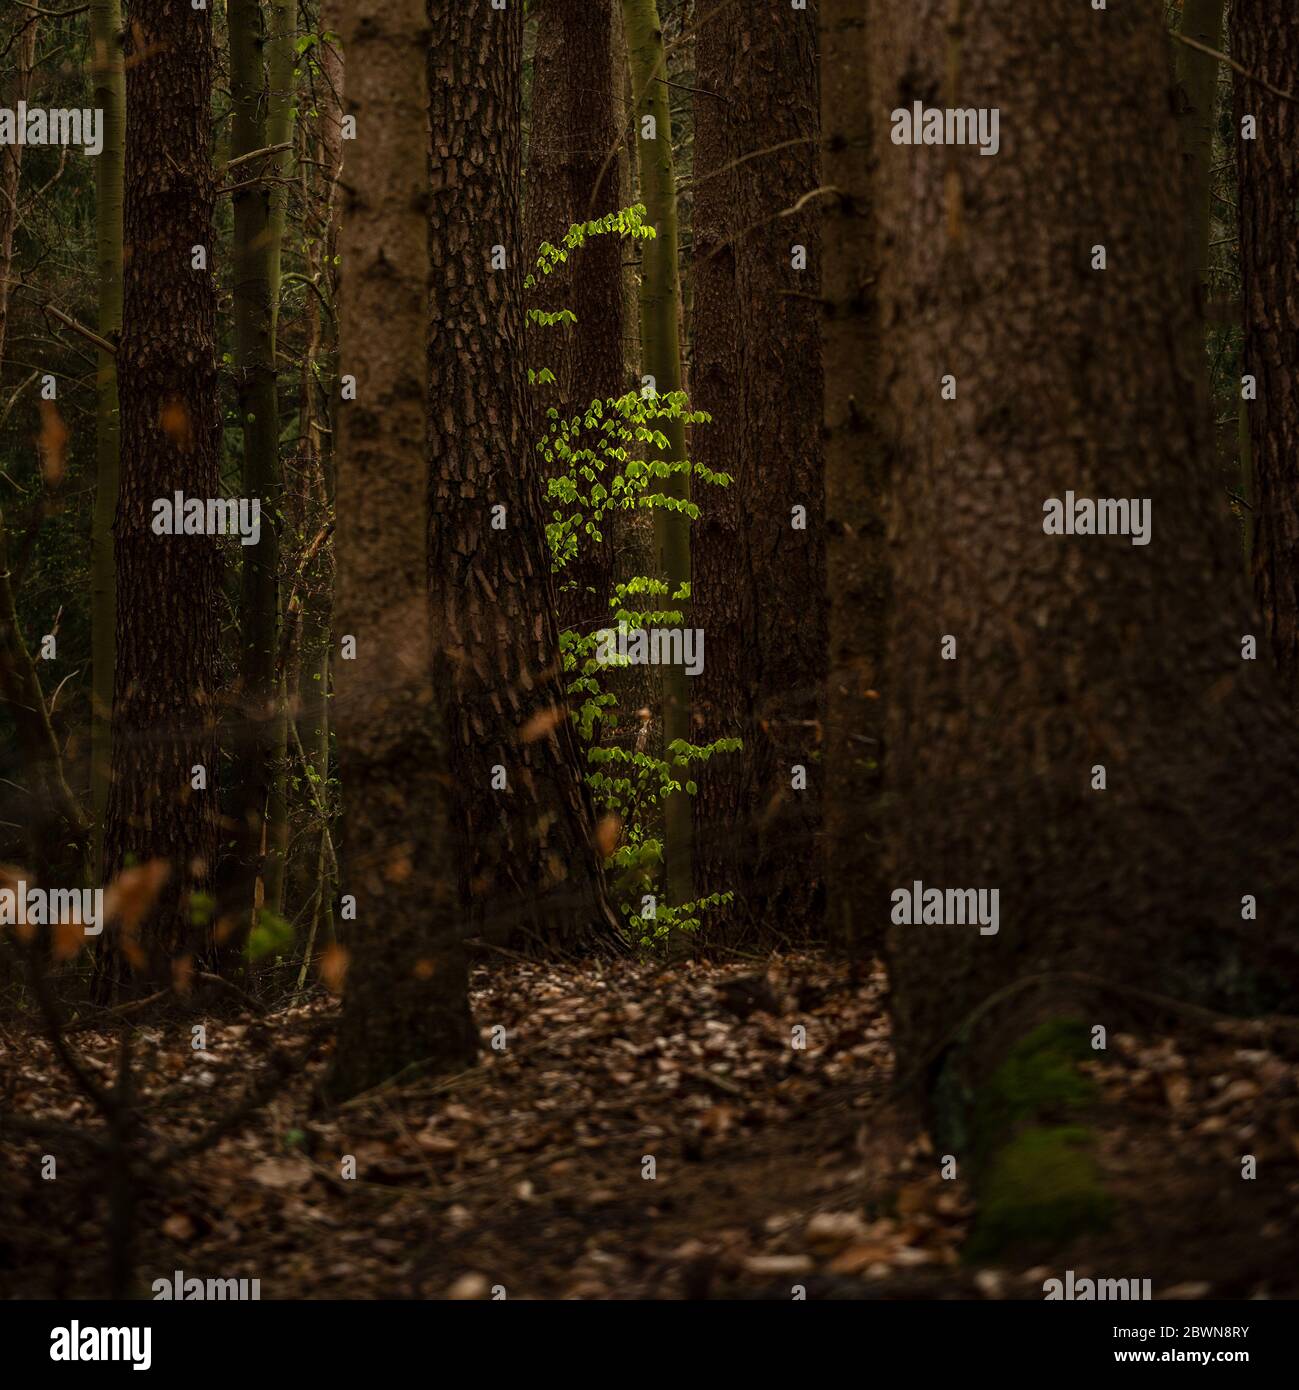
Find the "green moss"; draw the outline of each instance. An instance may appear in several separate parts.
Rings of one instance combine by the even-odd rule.
[[[977,1097],[975,1123],[978,1147],[982,1150],[990,1149],[1022,1122],[1062,1117],[1092,1102],[1097,1091],[1093,1082],[1078,1071],[1078,1063],[1091,1055],[1086,1025],[1078,1019],[1065,1019],[1045,1023],[1018,1043],[993,1075]]]
[[[1061,1019],[1044,1024],[1016,1044],[975,1098],[972,1117],[978,1216],[965,1258],[984,1259],[1010,1245],[1027,1242],[1057,1244],[1078,1233],[1108,1225],[1114,1203],[1104,1188],[1089,1131],[1078,1123],[1079,1115],[1096,1099],[1096,1085],[1079,1071],[1078,1063],[1091,1055],[1088,1026],[1079,1019]]]
[[[1104,1189],[1088,1131],[1075,1125],[1050,1128],[1035,1127],[1023,1130],[995,1153],[979,1183],[979,1213],[976,1226],[964,1253],[967,1259],[985,1259],[1012,1245],[1028,1242],[1056,1245],[1083,1231],[1105,1228],[1113,1217],[1114,1201]]]

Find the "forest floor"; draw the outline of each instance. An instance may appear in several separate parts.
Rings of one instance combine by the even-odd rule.
[[[133,1028],[134,1076],[146,1123],[134,1267],[139,1290],[179,1269],[187,1277],[260,1278],[262,1298],[490,1298],[499,1285],[509,1298],[783,1298],[899,1298],[1040,1298],[1047,1277],[1151,1278],[1155,1297],[1296,1297],[1299,1287],[1299,1066],[1267,1048],[1201,1030],[1190,1036],[1115,1036],[1090,1071],[1100,1095],[1090,1121],[1122,1214],[1109,1231],[975,1265],[960,1258],[977,1207],[960,1178],[943,1180],[937,1157],[890,1101],[893,1072],[882,971],[807,952],[733,964],[507,964],[474,970],[473,1006],[485,1040],[479,1067],[456,1077],[391,1085],[326,1111],[314,1088],[328,1057],[333,1001]],[[111,1155],[87,1139],[106,1130],[45,1037],[9,1022],[0,1027],[4,1111],[25,1127],[3,1135],[5,1180],[0,1187],[0,1297],[104,1297]],[[122,1025],[70,1036],[93,1083],[113,1083]],[[245,1090],[272,1083],[281,1064],[285,1078],[267,1105],[238,1115]],[[1242,1180],[1240,1156],[1255,1154],[1259,1176]],[[41,1178],[43,1153],[56,1156],[55,1178]],[[207,1028],[201,1049],[190,1046],[196,1020]],[[355,1156],[356,1178],[342,1177],[344,1155]]]

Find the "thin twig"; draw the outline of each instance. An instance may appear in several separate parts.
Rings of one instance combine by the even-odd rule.
[[[1262,87],[1268,92],[1285,100],[1299,103],[1299,98],[1289,92],[1274,86],[1256,73],[1250,71],[1229,56],[1188,36],[1175,32],[1173,37],[1185,45],[1225,63],[1248,80]]]
[[[69,328],[83,337],[105,353],[115,356],[117,352],[116,346],[80,323],[51,303],[46,303],[42,307],[44,311]]]

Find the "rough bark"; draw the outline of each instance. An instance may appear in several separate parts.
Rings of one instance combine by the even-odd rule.
[[[170,877],[142,931],[142,957],[126,962],[111,929],[100,938],[100,993],[110,994],[118,983],[170,982],[170,962],[183,953],[211,962],[212,927],[195,924],[186,899],[190,888],[208,889],[217,848],[215,702],[219,633],[220,559],[215,537],[153,534],[152,502],[181,490],[188,497],[219,497],[217,379],[215,359],[216,288],[212,273],[214,187],[210,104],[214,59],[211,13],[161,0],[133,0],[126,47],[128,117],[125,160],[123,329],[118,359],[122,464],[114,538],[117,604],[113,771],[105,828],[104,862],[109,877],[132,861],[164,860]],[[208,269],[193,268],[195,246],[207,249]],[[193,789],[194,768],[205,769],[206,790]]]
[[[944,1075],[976,1080],[1035,1022],[1076,1007],[1087,1021],[1115,1024],[1126,985],[1245,1012],[1295,1004],[1293,789],[1299,751],[1267,661],[1242,659],[1253,624],[1205,423],[1199,326],[1183,265],[1186,220],[1168,87],[1169,45],[1158,0],[1137,0],[1097,12],[1068,0],[966,0],[956,29],[946,0],[918,0],[903,11],[871,7],[873,108],[1000,107],[1001,153],[985,159],[975,147],[877,144],[882,373],[897,456],[889,507],[896,599],[890,633],[889,847],[892,885],[999,890],[998,932],[973,926],[891,925],[887,947],[899,1068],[906,1074],[946,1056]],[[1065,494],[1149,500],[1151,538],[1044,534],[1044,503]],[[1111,982],[1102,1003],[1057,978],[1027,988],[1026,979],[1073,969]],[[942,374],[957,376],[957,400],[940,398]],[[881,894],[868,911],[886,921],[891,904]],[[1108,270],[1092,269],[1096,244],[1106,245]],[[1257,897],[1258,922],[1244,918],[1244,895]],[[955,660],[941,659],[945,634],[958,640]]]
[[[642,243],[640,306],[642,375],[654,378],[655,390],[665,396],[682,390],[681,310],[675,171],[663,38],[655,0],[623,0],[642,200],[657,236]],[[662,808],[667,902],[674,907],[694,900],[692,798],[683,790],[668,795]],[[660,508],[654,514],[656,576],[668,582],[669,594],[663,605],[682,611],[683,626],[690,624],[690,603],[676,597],[691,582],[690,520],[683,512]],[[690,679],[681,666],[667,665],[661,672],[661,716],[663,747],[667,751],[675,740],[692,740]],[[671,462],[687,458],[684,422],[673,418],[659,423],[669,445],[661,457]],[[662,492],[669,497],[686,501],[691,493],[689,475],[676,473],[663,480]],[[654,136],[647,139],[641,124],[646,116],[654,118]],[[689,774],[681,769],[678,779],[683,785]]]
[[[607,904],[588,791],[582,779],[560,668],[558,638],[525,368],[520,191],[520,75],[522,6],[497,11],[485,0],[454,6],[430,5],[429,87],[431,94],[432,182],[428,201],[432,275],[429,303],[430,593],[435,637],[436,689],[449,714],[451,766],[463,852],[460,861],[470,931],[555,948],[613,936],[617,926]],[[507,269],[492,270],[492,246],[505,247]],[[507,785],[492,788],[502,771]]]
[[[1257,398],[1246,403],[1254,478],[1253,574],[1255,591],[1283,687],[1293,709],[1299,709],[1299,298],[1299,108],[1237,74],[1235,92],[1235,124],[1239,165],[1238,192],[1244,340],[1242,373],[1255,377]],[[1288,91],[1299,91],[1299,14],[1291,7],[1276,8],[1256,0],[1236,0],[1233,15],[1233,47],[1236,60],[1273,86]],[[1256,117],[1256,138],[1240,139],[1241,121],[1247,114]]]
[[[880,889],[880,788],[884,730],[884,664],[891,577],[885,545],[885,498],[890,462],[887,441],[878,421],[880,334],[875,270],[877,258],[870,152],[885,119],[870,97],[869,32],[863,0],[821,0],[822,180],[829,190],[823,203],[822,346],[824,369],[824,459],[829,613],[829,663],[825,740],[825,798],[826,926],[833,941],[860,949],[878,943],[880,932],[863,908]]]
[[[336,732],[346,808],[345,887],[357,902],[338,1045],[327,1088],[336,1098],[356,1093],[417,1062],[445,1071],[471,1064],[476,1054],[463,948],[458,938],[445,729],[432,693],[430,617],[425,593],[427,464],[424,448],[425,384],[419,345],[428,327],[424,310],[430,273],[423,210],[428,184],[425,58],[428,36],[423,0],[354,0],[341,23],[348,73],[346,108],[358,125],[343,173],[340,350],[345,372],[356,377],[356,400],[343,402],[338,412],[337,487],[337,631],[356,640],[356,657],[337,663]]]
[[[103,827],[111,775],[112,712],[115,622],[113,526],[117,502],[119,463],[119,419],[115,357],[100,351],[97,361],[96,431],[96,486],[91,552],[92,630],[91,804],[94,821],[94,865],[96,876],[101,872]],[[93,0],[91,7],[91,65],[95,107],[103,111],[104,143],[95,165],[96,249],[99,335],[115,344],[121,329],[123,258],[123,183],[126,85],[120,0]]]
[[[616,0],[543,0],[535,55],[525,196],[524,249],[530,259],[543,241],[558,244],[571,224],[599,218],[619,207],[617,148],[622,67],[615,41]],[[623,243],[617,236],[592,238],[578,254],[540,281],[527,303],[543,311],[571,310],[577,317],[576,326],[527,329],[529,364],[535,371],[547,366],[555,375],[555,384],[536,388],[542,412],[552,407],[569,419],[593,400],[621,396],[630,386],[624,363]],[[588,632],[606,622],[614,580],[616,517],[605,518],[602,544],[586,541],[557,578],[560,626]]]
[[[824,492],[821,451],[822,377],[818,333],[820,227],[818,136],[817,5],[795,11],[783,0],[767,0],[701,26],[697,40],[695,126],[693,405],[714,417],[691,432],[694,459],[735,479],[729,487],[697,490],[701,516],[692,529],[692,621],[706,633],[706,660],[692,687],[701,739],[739,735],[743,752],[717,755],[700,769],[695,807],[697,887],[701,894],[736,891],[735,922],[796,935],[819,929],[822,871],[820,863],[821,702],[826,656]],[[795,216],[780,215],[806,197],[805,209]],[[806,268],[794,267],[798,246]]]

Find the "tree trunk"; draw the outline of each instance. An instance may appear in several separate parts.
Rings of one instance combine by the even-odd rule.
[[[615,0],[542,0],[535,59],[525,198],[524,249],[530,259],[543,241],[558,245],[571,224],[599,218],[619,208],[618,164],[620,55],[615,45]],[[539,402],[569,419],[593,400],[620,397],[630,388],[624,365],[623,239],[604,235],[593,238],[572,259],[541,280],[527,302],[541,311],[572,310],[577,325],[527,329],[529,364],[535,371],[547,366],[555,375],[556,384],[537,388]],[[606,624],[614,581],[614,529],[622,519],[611,514],[604,519],[602,544],[582,537],[578,553],[558,576],[559,626],[589,632]]]
[[[833,941],[862,948],[878,942],[880,933],[862,904],[875,900],[882,886],[880,788],[884,730],[884,662],[891,575],[885,549],[884,505],[889,457],[878,418],[880,335],[875,269],[878,257],[870,175],[871,144],[880,138],[883,120],[870,102],[867,0],[821,0],[822,178],[829,191],[823,204],[822,347],[824,366],[824,468],[829,606],[829,662],[824,763],[828,933]]]
[[[304,642],[312,661],[303,663],[297,716],[318,778],[316,797],[319,845],[314,858],[321,871],[333,861],[330,826],[330,688],[334,563],[333,546],[323,543],[305,575],[306,595],[303,617]],[[337,382],[322,390],[317,381],[317,362],[325,379],[337,376],[337,344],[333,315],[322,314],[320,297],[308,295],[309,338],[303,364],[300,409],[300,453],[304,475],[303,494],[310,499],[308,533],[332,518],[334,505],[333,448]],[[318,163],[312,176],[318,190],[314,204],[304,191],[311,166],[303,164],[304,205],[316,209],[305,251],[308,275],[319,287],[326,303],[336,302],[334,260],[339,218],[336,178],[342,155],[340,98],[343,90],[343,69],[340,52],[333,44],[324,44],[320,56],[325,88],[316,99],[320,122],[312,144],[304,145]],[[332,874],[320,885],[311,927],[324,941],[334,940]]]
[[[695,804],[698,892],[736,891],[735,922],[797,934],[819,929],[821,891],[819,734],[826,645],[824,505],[820,429],[822,378],[818,338],[820,206],[814,195],[796,217],[779,215],[819,188],[816,2],[799,12],[782,0],[765,1],[703,24],[697,38],[694,179],[694,316],[692,405],[714,417],[691,432],[694,460],[735,478],[731,486],[704,488],[692,537],[692,620],[707,634],[706,660],[692,687],[704,738],[740,736],[743,752],[716,755],[700,770]]]
[[[130,952],[131,986],[170,981],[171,961],[183,953],[211,962],[213,929],[189,911],[188,892],[209,887],[217,848],[215,703],[220,617],[220,557],[214,536],[153,533],[153,502],[181,490],[188,499],[220,497],[218,454],[220,429],[215,358],[216,285],[209,265],[214,249],[211,93],[215,57],[210,13],[161,0],[133,0],[127,43],[127,130],[125,169],[123,330],[118,360],[122,458],[115,540],[117,612],[112,785],[107,809],[104,856],[108,876],[134,861],[164,860],[170,877],[144,928],[140,955]],[[100,938],[100,995],[125,982],[125,962],[112,928]]]
[[[257,880],[263,868],[268,806],[281,754],[282,715],[277,668],[279,637],[279,513],[282,503],[272,281],[272,268],[278,264],[271,221],[271,181],[276,167],[264,156],[239,167],[233,199],[234,238],[233,353],[238,412],[243,434],[241,495],[261,502],[261,532],[257,545],[241,546],[240,651],[238,688],[232,708],[234,853],[229,867],[228,910],[240,925],[227,942],[232,957],[241,948],[253,915]],[[238,159],[268,146],[265,11],[261,0],[229,0],[232,125],[231,159]]]
[[[637,139],[642,202],[657,236],[642,243],[640,302],[642,375],[652,378],[658,394],[666,396],[683,389],[679,329],[681,313],[675,173],[663,40],[655,0],[623,0]],[[670,593],[662,606],[682,612],[682,627],[690,621],[688,595],[691,576],[690,521],[683,512],[659,507],[654,513],[657,576],[667,582]],[[667,902],[674,907],[694,900],[692,799],[684,789],[668,795],[663,806]],[[681,665],[666,665],[662,672],[662,728],[665,759],[672,762],[671,744],[692,738],[690,679]],[[659,422],[669,445],[661,458],[674,462],[686,459],[685,425],[679,418]],[[690,477],[682,472],[663,479],[662,492],[672,499],[689,500]],[[688,774],[683,765],[677,775],[683,787]]]
[[[1158,75],[1170,62],[1161,4],[1142,0],[1097,13],[1070,0],[967,0],[953,28],[947,0],[917,0],[871,32],[873,109],[1000,108],[1000,152],[877,141],[883,379],[895,447],[890,530],[896,557],[890,646],[889,847],[892,886],[998,891],[994,926],[906,924],[896,895],[887,945],[899,1071],[929,1078],[943,1141],[962,1146],[968,1099],[1014,1042],[1040,1022],[1074,1017],[1115,1028],[1133,987],[1245,1012],[1295,1004],[1293,791],[1299,751],[1266,661],[1248,659],[1249,609],[1205,422],[1199,325],[1185,273],[1185,211],[1173,113]],[[1049,504],[1066,495],[1148,502],[1146,545],[1126,535],[1048,534]],[[1099,997],[1059,975],[1072,970],[1107,981]],[[957,399],[943,399],[940,379],[955,376]],[[1258,924],[1246,915],[1245,894],[1257,898]],[[881,894],[869,914],[891,913]]]
[[[450,718],[451,771],[459,799],[456,828],[464,837],[460,861],[471,930],[498,940],[512,937],[548,947],[573,946],[596,934],[612,942],[617,926],[607,903],[588,792],[582,779],[561,673],[551,576],[526,382],[520,208],[520,75],[522,6],[497,11],[485,0],[430,5],[429,85],[432,95],[432,191],[428,201],[433,272],[429,305],[430,589],[435,637],[436,687]],[[493,246],[503,247],[508,269],[492,270]]]
[[[1254,477],[1253,575],[1255,591],[1285,693],[1292,707],[1299,712],[1299,351],[1296,347],[1299,321],[1299,109],[1237,73],[1235,95],[1235,123],[1239,165],[1240,254],[1244,319],[1243,374],[1256,379],[1256,398],[1246,402]],[[1256,0],[1235,0],[1233,47],[1238,62],[1273,86],[1291,92],[1299,90],[1299,16],[1291,6],[1279,9]],[[1255,138],[1241,139],[1242,120],[1255,117]]]
[[[100,351],[97,361],[96,443],[96,484],[91,553],[92,631],[91,806],[94,824],[94,870],[97,882],[101,876],[104,821],[110,783],[115,622],[113,527],[117,503],[119,467],[119,419],[115,357]],[[123,179],[126,83],[122,45],[121,0],[93,0],[91,7],[93,105],[103,111],[104,133],[102,150],[95,162],[98,326],[100,336],[115,344],[121,331],[123,259]]]
[[[426,529],[425,381],[418,345],[426,334],[429,263],[424,209],[428,187],[425,60],[428,32],[422,0],[354,0],[341,24],[348,72],[346,108],[356,119],[357,135],[343,174],[346,201],[340,242],[341,278],[340,361],[356,382],[356,399],[340,406],[337,457],[337,614],[339,634],[356,638],[356,657],[338,662],[336,728],[347,815],[346,889],[358,902],[338,1045],[327,1087],[335,1098],[353,1095],[420,1061],[441,1072],[472,1064],[478,1044],[468,1004],[466,963],[456,930],[457,913],[445,731],[432,690],[430,619],[425,589]]]
[[[274,717],[272,774],[267,804],[266,848],[263,872],[265,908],[278,915],[283,913],[289,834],[289,801],[287,779],[287,697],[292,685],[280,671]],[[296,92],[294,83],[297,0],[269,0],[267,52],[268,98],[266,139],[270,148],[289,143],[293,139]],[[282,281],[282,256],[288,209],[288,178],[292,159],[289,151],[275,155],[269,165],[278,182],[271,185],[268,230],[269,288],[272,322],[272,362],[278,371],[279,352],[277,332]],[[282,475],[279,488],[283,497]]]

